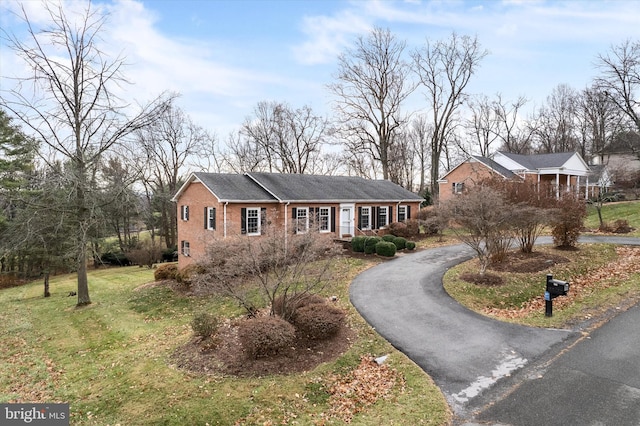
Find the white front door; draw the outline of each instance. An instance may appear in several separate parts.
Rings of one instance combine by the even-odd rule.
[[[343,237],[347,235],[354,236],[355,225],[354,220],[354,214],[355,206],[352,204],[341,204],[340,207],[340,219],[339,236]]]

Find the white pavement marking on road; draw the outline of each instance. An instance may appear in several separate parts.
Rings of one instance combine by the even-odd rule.
[[[514,355],[510,354],[505,356],[505,358],[491,373],[491,377],[481,376],[478,378],[466,388],[456,394],[451,396],[459,403],[465,403],[480,394],[482,390],[489,388],[500,379],[508,376],[514,371],[526,365],[527,360]]]

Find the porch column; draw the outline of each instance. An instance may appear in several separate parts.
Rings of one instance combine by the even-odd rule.
[[[559,172],[557,172],[556,175],[556,183],[555,181],[556,189],[556,198],[558,199],[560,198],[559,183]]]

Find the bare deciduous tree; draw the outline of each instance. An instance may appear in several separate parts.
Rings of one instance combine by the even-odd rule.
[[[330,237],[313,231],[292,235],[287,231],[270,225],[260,237],[237,236],[232,238],[213,240],[208,244],[205,258],[198,263],[200,272],[194,279],[195,285],[235,299],[251,316],[259,306],[255,305],[256,290],[264,305],[271,306],[273,316],[273,301],[279,299],[282,304],[281,308],[284,313],[289,310],[287,306],[319,292],[331,281],[331,267],[340,250]]]
[[[431,191],[434,195],[438,193],[438,184],[441,156],[446,147],[457,119],[456,114],[461,105],[466,101],[465,89],[481,61],[489,52],[482,49],[478,39],[453,33],[447,41],[437,41],[433,42],[428,39],[423,47],[414,51],[412,55],[413,59],[414,69],[426,91],[427,108],[431,110],[431,119],[433,126],[433,132],[431,140],[431,165],[430,169]]]
[[[322,169],[322,150],[327,134],[327,120],[315,114],[309,106],[295,109],[284,103],[263,101],[258,103],[254,110],[254,116],[247,118],[242,126],[241,133],[231,140],[229,163],[238,166],[245,164],[243,171],[266,170],[270,172],[291,173],[319,173]]]
[[[410,66],[402,59],[406,43],[398,40],[388,29],[374,28],[367,38],[359,37],[353,49],[349,49],[339,56],[338,63],[337,81],[327,87],[336,97],[335,107],[339,124],[339,131],[345,140],[347,152],[354,157],[365,156],[369,157],[369,162],[381,166],[383,179],[390,178],[389,162],[397,131],[407,120],[401,109],[404,101],[413,91],[415,87],[410,81]]]
[[[489,186],[476,185],[473,189],[449,201],[440,208],[445,209],[446,215],[455,223],[450,228],[461,241],[476,252],[480,265],[480,275],[484,274],[493,257],[499,254],[509,246],[512,239],[511,221],[513,216],[513,211],[510,204],[501,192]]]
[[[42,155],[43,160],[62,159],[68,163],[73,189],[72,197],[64,207],[72,214],[74,232],[78,283],[77,306],[91,304],[87,274],[87,244],[96,215],[92,202],[94,178],[102,156],[132,133],[152,123],[166,105],[159,99],[143,107],[131,119],[124,116],[131,107],[116,97],[116,87],[125,82],[123,75],[124,60],[120,57],[111,60],[99,47],[99,37],[105,22],[105,16],[101,15],[88,4],[81,15],[68,15],[63,6],[45,2],[43,8],[49,19],[49,26],[38,31],[24,9],[20,17],[28,29],[25,42],[12,34],[4,34],[10,48],[23,59],[33,73],[30,77],[18,78],[10,89],[2,91],[1,104],[23,123],[50,152],[50,156]]]
[[[215,153],[205,153],[205,148],[213,144],[213,137],[205,130],[194,123],[180,108],[175,106],[172,102],[165,110],[152,124],[136,132],[137,140],[136,146],[141,147],[145,155],[143,164],[140,165],[143,177],[142,181],[148,198],[160,214],[160,230],[165,239],[166,247],[174,247],[177,243],[177,227],[175,206],[170,200],[178,189],[187,167],[196,155],[211,155]]]
[[[519,154],[528,154],[531,150],[531,137],[532,129],[524,124],[519,116],[519,112],[523,106],[527,103],[527,99],[521,95],[514,101],[510,102],[503,100],[501,94],[497,94],[493,104],[498,124],[497,136],[501,141],[501,145],[500,149],[509,152]]]
[[[611,100],[629,119],[635,127],[635,131],[640,132],[640,99],[637,94],[640,87],[640,40],[633,40],[629,39],[611,48],[609,52],[598,56],[597,61],[597,66],[601,71],[601,76],[596,79],[596,83],[607,95]]]

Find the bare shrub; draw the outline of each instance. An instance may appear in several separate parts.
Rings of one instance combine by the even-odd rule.
[[[195,279],[198,286],[209,289],[216,293],[233,298],[251,314],[255,311],[256,298],[262,306],[274,306],[274,299],[284,295],[281,302],[285,305],[281,308],[283,312],[291,312],[286,304],[319,292],[332,281],[331,266],[341,251],[340,247],[334,243],[331,236],[310,231],[302,234],[292,234],[273,227],[266,227],[265,233],[258,237],[240,236],[212,241],[208,246],[206,256],[199,264],[201,270]]]
[[[190,324],[193,331],[196,336],[204,338],[209,338],[215,335],[219,327],[219,319],[215,316],[209,313],[203,312],[195,315]]]
[[[147,266],[148,268],[152,268],[154,263],[156,263],[162,260],[162,248],[156,243],[150,240],[138,243],[137,247],[126,252],[126,257],[135,264],[142,266]]]
[[[557,210],[552,219],[552,232],[554,243],[557,247],[568,248],[573,247],[577,244],[578,238],[584,225],[584,220],[587,214],[585,201],[579,198],[575,194],[569,193],[564,193],[560,199],[556,203]]]
[[[316,294],[298,294],[294,296],[290,296],[286,294],[282,294],[274,299],[272,303],[272,307],[271,311],[276,315],[279,316],[288,321],[293,317],[298,309],[302,307],[314,304],[322,304],[326,303],[326,299]]]
[[[512,230],[510,221],[513,216],[513,210],[501,192],[491,187],[476,185],[473,190],[456,197],[445,204],[442,208],[457,225],[450,227],[457,237],[476,252],[480,263],[480,274],[484,274],[492,258],[499,259],[503,256],[512,239]]]
[[[419,235],[419,224],[418,220],[414,219],[409,219],[403,222],[393,222],[389,225],[389,229],[392,234],[399,237],[410,238]]]
[[[249,356],[255,358],[260,358],[278,354],[284,349],[291,346],[295,339],[295,328],[292,324],[277,316],[264,317],[254,318],[241,322],[238,327],[238,333],[239,339],[243,347]]]
[[[338,307],[324,303],[326,304],[313,304],[302,307],[297,310],[293,322],[299,333],[310,339],[317,340],[327,339],[335,335],[340,329],[343,323],[345,316],[345,312]]]

